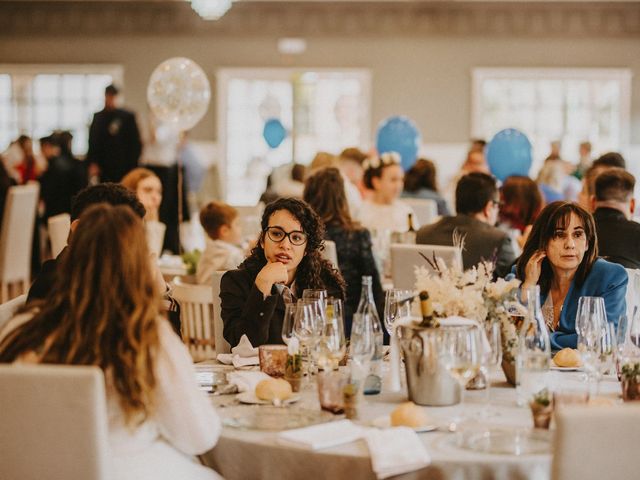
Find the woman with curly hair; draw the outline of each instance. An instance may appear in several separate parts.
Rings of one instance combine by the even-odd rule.
[[[160,313],[160,297],[155,287],[142,221],[129,207],[100,204],[91,207],[82,214],[68,246],[68,254],[62,257],[55,283],[46,300],[31,303],[0,332],[0,362],[37,363],[98,366],[104,371],[109,421],[110,453],[112,457],[113,480],[186,478],[203,480],[220,478],[215,472],[194,462],[191,456],[204,453],[215,446],[221,430],[220,420],[207,398],[197,389],[191,359],[186,348]]]
[[[235,270],[228,271],[222,278],[220,296],[222,303],[221,315],[224,325],[223,336],[231,346],[237,345],[245,333],[254,347],[264,344],[283,343],[281,333],[285,304],[302,296],[304,289],[327,289],[328,295],[344,300],[345,285],[342,276],[322,255],[324,232],[324,226],[315,212],[303,201],[292,198],[281,198],[267,205],[263,214],[261,225],[262,230],[257,244],[247,259]]]
[[[384,307],[384,293],[381,286],[380,278],[372,251],[372,243],[369,231],[353,221],[350,215],[345,190],[345,183],[341,174],[337,168],[325,168],[315,173],[307,179],[303,197],[321,218],[326,226],[325,238],[336,243],[338,265],[346,283],[345,318],[345,333],[350,336],[353,315],[357,308],[361,291],[362,276],[371,276],[373,281],[373,296],[381,319]]]

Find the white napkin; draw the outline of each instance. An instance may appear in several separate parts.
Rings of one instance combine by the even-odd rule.
[[[376,429],[369,429],[364,437],[368,446],[372,464],[372,468],[378,479],[383,479],[420,469],[427,466],[431,463],[431,458],[418,436],[410,427],[394,427],[382,430]]]
[[[237,368],[245,366],[255,365],[259,365],[258,349],[253,347],[247,336],[243,335],[237,345],[231,349],[231,353],[227,354],[218,354],[216,358],[222,363],[227,365],[232,364]]]
[[[278,434],[277,439],[279,443],[301,447],[313,450],[318,450],[348,443],[362,438],[366,429],[356,425],[349,420],[345,419],[312,426],[284,431]]]
[[[249,392],[254,393],[256,386],[260,381],[271,378],[266,374],[259,371],[235,371],[227,374],[228,382],[237,386],[239,392]]]

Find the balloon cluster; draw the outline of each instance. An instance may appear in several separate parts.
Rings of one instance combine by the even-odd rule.
[[[189,130],[198,123],[207,111],[211,95],[210,84],[204,71],[192,60],[182,57],[175,57],[162,62],[153,72],[150,78],[147,90],[147,99],[152,112],[160,121],[181,131]]]

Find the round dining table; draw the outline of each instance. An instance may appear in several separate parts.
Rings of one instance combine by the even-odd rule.
[[[439,428],[418,435],[431,458],[430,465],[419,470],[393,477],[399,479],[495,479],[514,480],[523,479],[542,480],[550,478],[552,455],[552,431],[534,430],[530,407],[517,405],[516,389],[507,384],[501,371],[494,371],[490,376],[491,385],[489,403],[486,390],[466,391],[464,403],[445,407],[424,407],[429,419]],[[277,431],[225,426],[216,447],[201,457],[201,461],[212,467],[228,480],[253,479],[301,480],[322,479],[370,480],[376,478],[366,443],[363,439],[321,450],[313,450],[279,442]],[[359,402],[357,423],[368,426],[382,423],[399,404],[408,400],[405,387],[399,392],[383,392],[379,395],[363,396]],[[487,438],[497,432],[514,435],[513,453],[487,453],[468,442],[469,438]],[[550,389],[561,388],[589,389],[584,374],[578,372],[550,371],[549,376]],[[320,411],[315,385],[310,385],[301,392],[299,401],[285,407],[290,413],[300,409]],[[237,413],[239,408],[265,408],[260,406],[240,407],[234,395],[221,395],[210,397],[224,421],[227,411]],[[599,394],[614,399],[619,396],[619,384],[615,377],[606,377],[599,385]],[[526,441],[531,435],[545,447],[528,453]],[[515,444],[524,441],[521,449]],[[345,415],[334,415],[335,420]]]

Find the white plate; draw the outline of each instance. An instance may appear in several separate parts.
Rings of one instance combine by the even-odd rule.
[[[557,366],[552,362],[551,366],[550,367],[551,370],[560,371],[581,371],[582,367],[561,367]]]
[[[260,399],[256,396],[254,392],[243,392],[236,395],[236,399],[240,402],[246,404],[273,405],[273,402],[265,400]],[[299,394],[294,394],[288,399],[281,402],[286,405],[296,402],[301,399]]]
[[[371,421],[370,424],[375,427],[380,428],[390,428],[391,426],[390,415],[385,415],[376,418]],[[418,427],[413,429],[415,432],[420,433],[433,431],[437,429],[437,425],[426,425]]]

